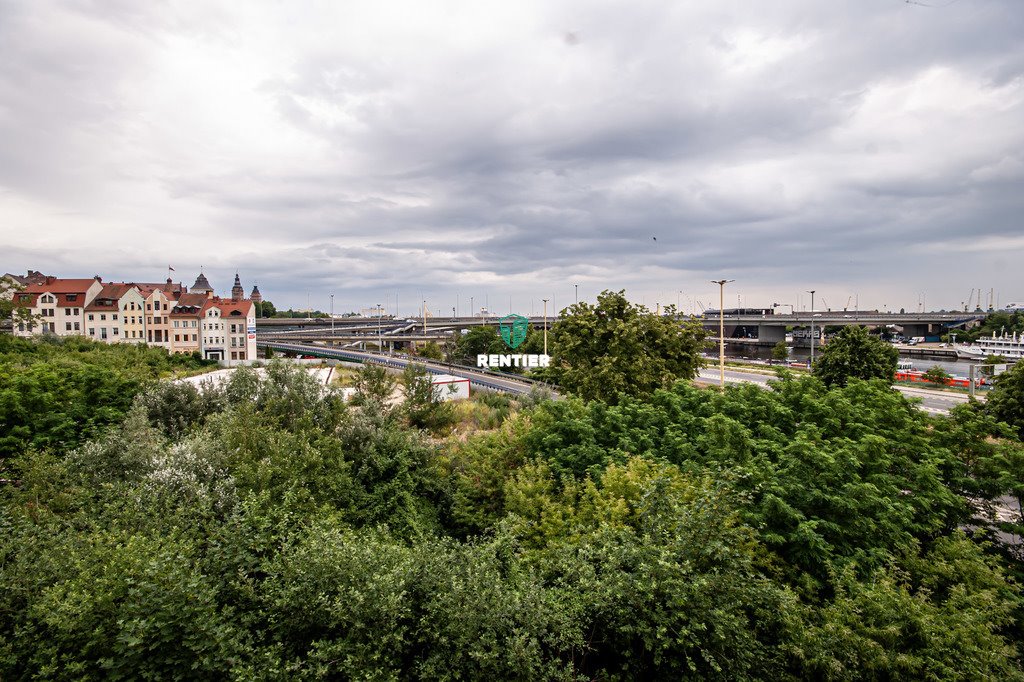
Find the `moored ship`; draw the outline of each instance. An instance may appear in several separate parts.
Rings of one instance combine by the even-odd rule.
[[[955,347],[958,357],[965,359],[983,359],[993,355],[1000,356],[1009,361],[1015,361],[1024,357],[1024,335],[1015,332],[1011,335],[1005,333],[1001,336],[996,336],[995,332],[991,337],[981,337],[971,344],[960,345]]]

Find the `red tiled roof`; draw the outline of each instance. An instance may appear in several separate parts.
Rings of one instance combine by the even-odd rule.
[[[205,293],[187,293],[179,296],[178,301],[178,305],[198,306],[201,307],[205,305],[208,299]]]
[[[45,281],[41,283],[27,285],[23,290],[17,292],[19,305],[36,305],[40,295],[48,293],[56,296],[55,305],[59,307],[85,307],[85,297],[89,288],[99,280],[91,279],[63,279],[51,277],[47,277]],[[30,297],[28,301],[23,300],[24,295]],[[75,296],[75,300],[70,300],[68,296]]]
[[[240,300],[222,300],[214,299],[214,303],[221,311],[222,317],[230,316],[233,313],[237,313],[237,316],[245,317],[249,315],[253,308],[251,300],[244,299]]]
[[[44,293],[63,294],[72,293],[84,294],[97,280],[93,278],[85,279],[72,279],[48,278],[45,282],[27,285],[21,293],[39,294]]]

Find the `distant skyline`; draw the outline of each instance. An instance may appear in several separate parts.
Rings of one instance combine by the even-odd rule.
[[[1015,0],[716,3],[619,2],[325,3],[301,10],[289,3],[0,0],[0,270],[154,282],[168,272],[190,287],[201,266],[219,293],[229,293],[235,272],[281,308],[327,308],[334,293],[336,313],[384,305],[410,316],[424,298],[434,312],[488,304],[495,313],[540,311],[542,297],[562,306],[602,291],[623,289],[637,303],[718,306],[716,279],[727,277],[726,306],[810,305],[807,289],[816,289],[818,307],[900,310],[959,308],[972,289],[996,290],[1001,304],[1024,301],[1024,14]]]

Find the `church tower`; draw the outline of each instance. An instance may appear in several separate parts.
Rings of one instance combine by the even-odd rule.
[[[258,285],[254,285],[250,297],[253,303],[262,303],[263,299],[262,295],[258,288]]]
[[[231,292],[231,297],[233,301],[239,301],[243,299],[244,295],[244,290],[240,282],[239,274],[236,272],[233,286]]]

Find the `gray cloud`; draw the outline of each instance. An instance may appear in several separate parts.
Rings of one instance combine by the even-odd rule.
[[[750,304],[771,303],[812,287],[842,299],[857,291],[864,306],[912,306],[921,290],[935,306],[955,306],[972,286],[995,287],[1009,298],[1024,298],[1014,264],[1024,253],[1019,220],[1024,202],[1024,18],[1012,0],[964,0],[942,9],[881,0],[854,4],[725,2],[689,7],[654,2],[608,3],[345,6],[308,13],[276,3],[185,3],[176,5],[0,1],[0,240],[0,268],[149,280],[162,278],[169,263],[189,281],[201,265],[224,290],[236,269],[281,305],[324,305],[332,291],[339,309],[365,307],[398,295],[409,311],[423,296],[448,311],[455,302],[502,300],[523,309],[545,297],[568,303],[576,282],[588,298],[604,288],[627,288],[637,300],[673,302],[681,295],[710,298],[709,278],[727,275]]]

